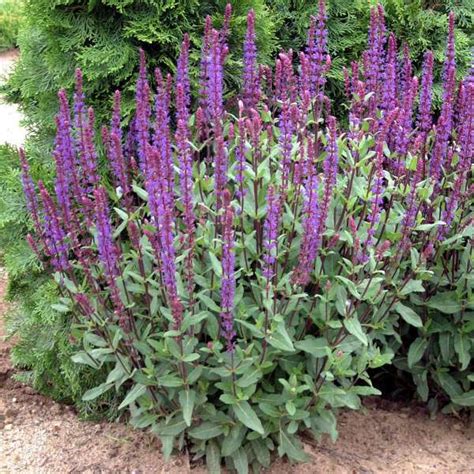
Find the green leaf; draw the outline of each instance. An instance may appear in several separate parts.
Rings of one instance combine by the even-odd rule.
[[[243,400],[232,406],[234,412],[239,421],[252,430],[257,432],[262,435],[264,434],[264,429],[259,418],[248,402]]]
[[[407,283],[400,292],[400,295],[404,296],[415,292],[424,292],[425,290],[421,281],[419,280],[409,280]]]
[[[192,416],[193,411],[196,397],[196,393],[192,390],[184,390],[179,393],[179,401],[182,408],[183,414],[183,418],[188,426],[191,426]]]
[[[218,444],[213,440],[212,440],[207,443],[206,450],[206,463],[209,474],[220,474],[221,470],[221,456]]]
[[[440,371],[435,374],[439,383],[448,395],[452,398],[462,395],[463,391],[459,384],[449,373]]]
[[[256,458],[261,465],[268,468],[271,462],[270,452],[267,446],[263,440],[259,439],[251,440],[251,445]]]
[[[181,419],[180,415],[179,418],[175,418],[171,420],[166,424],[162,424],[157,427],[156,431],[160,437],[174,437],[178,435],[183,432],[186,428],[186,423]]]
[[[419,337],[413,341],[408,351],[408,357],[407,359],[408,363],[408,367],[411,368],[421,359],[428,345],[428,340],[421,337]]]
[[[268,343],[274,347],[280,350],[288,352],[294,352],[295,350],[292,342],[283,323],[279,325],[276,331],[275,331],[267,337]]]
[[[84,364],[89,366],[97,370],[100,366],[100,364],[87,353],[85,351],[81,351],[71,356],[71,360],[76,363],[80,364]]]
[[[232,456],[232,461],[233,459],[234,466],[238,474],[248,474],[249,470],[248,469],[248,459],[247,454],[244,448],[239,448]]]
[[[198,293],[198,297],[204,304],[207,308],[215,312],[219,313],[220,309],[214,301],[209,297],[208,296],[201,293]]]
[[[296,348],[312,355],[317,358],[328,356],[330,352],[328,341],[324,337],[317,338],[310,336],[306,336],[304,339],[295,343]]]
[[[138,398],[146,393],[146,386],[141,384],[136,384],[128,393],[127,395],[118,408],[119,410],[127,406],[133,402]]]
[[[471,358],[470,350],[471,346],[471,340],[467,334],[463,334],[457,333],[454,339],[454,346],[455,350],[458,355],[459,361],[461,364],[461,371],[465,370],[469,365]]]
[[[427,302],[427,306],[431,308],[439,311],[445,314],[454,314],[462,310],[461,304],[457,297],[455,292],[440,292],[430,298]]]
[[[473,407],[474,405],[474,390],[465,393],[461,395],[452,397],[452,401],[457,404],[463,406]]]
[[[260,369],[258,368],[254,368],[254,369],[244,374],[241,378],[237,380],[236,385],[242,388],[246,388],[252,385],[257,383],[262,377],[263,375]]]
[[[203,422],[202,424],[192,429],[188,432],[190,436],[196,439],[202,440],[206,440],[214,438],[222,434],[224,430],[222,426],[218,424],[210,422]]]
[[[448,363],[451,358],[451,341],[452,335],[448,332],[444,332],[439,335],[439,343],[441,355],[444,362]]]
[[[55,304],[51,305],[52,309],[53,309],[58,312],[64,313],[68,313],[72,310],[67,306],[59,303],[60,304]]]
[[[396,312],[398,312],[407,323],[415,327],[423,327],[423,323],[419,315],[414,311],[410,308],[406,306],[401,303],[397,303],[394,308]]]
[[[296,461],[300,462],[304,462],[308,460],[308,455],[301,449],[297,440],[295,436],[288,434],[283,427],[280,427],[279,438],[279,443],[278,452],[281,457],[286,454],[290,459]]]
[[[169,375],[159,376],[158,378],[158,382],[160,386],[168,387],[173,388],[179,387],[183,385],[183,383],[182,379],[173,374],[167,374]]]
[[[209,252],[209,255],[211,262],[212,267],[214,272],[218,278],[221,278],[222,276],[222,266],[218,258],[211,252]]]
[[[237,450],[241,446],[245,436],[246,432],[246,428],[239,424],[235,424],[232,428],[229,433],[224,439],[222,446],[222,456],[229,456]]]
[[[113,384],[110,384],[104,383],[100,385],[85,392],[82,398],[83,401],[90,401],[95,399],[107,391],[111,388],[112,388]]]
[[[368,342],[367,337],[363,330],[361,325],[358,319],[353,317],[354,318],[345,319],[344,321],[344,325],[348,332],[354,336],[359,340],[365,345],[368,345]]]

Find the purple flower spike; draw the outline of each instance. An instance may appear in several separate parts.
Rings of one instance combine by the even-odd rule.
[[[113,109],[112,118],[111,122],[110,127],[111,134],[115,134],[118,138],[121,143],[122,139],[121,118],[121,94],[119,90],[116,90],[114,94]]]
[[[292,141],[295,130],[295,122],[293,119],[294,114],[296,111],[295,106],[285,101],[283,104],[279,122],[280,135],[278,141],[282,156],[282,193],[285,193],[288,187],[291,169],[291,163]]]
[[[368,259],[368,253],[374,242],[374,238],[378,224],[380,220],[383,192],[383,162],[384,158],[383,149],[388,133],[392,124],[400,111],[397,109],[393,109],[387,116],[377,137],[376,144],[374,167],[373,179],[371,191],[372,195],[370,202],[369,214],[368,218],[369,226],[366,240],[364,246],[365,250],[365,254],[362,258],[362,262],[366,262]]]
[[[243,90],[243,98],[244,104],[247,110],[256,109],[260,96],[260,88],[258,71],[257,66],[257,53],[255,27],[255,14],[254,10],[250,10],[247,17],[247,29],[244,44],[244,51]]]
[[[445,226],[438,228],[438,239],[443,240],[449,232],[461,197],[462,189],[467,180],[472,165],[474,145],[474,84],[468,82],[462,86],[466,88],[463,94],[464,98],[462,105],[461,115],[462,119],[461,126],[459,133],[460,150],[459,155],[459,163],[456,172],[456,178],[453,187],[441,219],[445,222]]]
[[[412,131],[413,107],[417,93],[418,85],[418,79],[414,76],[405,93],[397,119],[394,137],[394,143],[395,149],[398,154],[398,159],[395,165],[395,172],[399,177],[404,171],[404,160],[408,151],[408,148],[410,140],[410,135]]]
[[[397,76],[396,78],[397,70],[397,57],[396,40],[394,35],[392,32],[389,37],[387,57],[385,68],[385,74],[383,86],[382,109],[387,113],[397,107]]]
[[[223,207],[224,195],[228,179],[228,153],[222,133],[223,133],[222,128],[219,126],[216,130],[216,135],[214,139],[215,143],[215,162],[214,179],[216,199],[216,208],[218,212]]]
[[[181,188],[181,194],[184,210],[184,219],[188,243],[191,244],[194,237],[195,218],[193,210],[194,205],[193,198],[193,175],[192,177],[193,167],[192,156],[188,141],[189,133],[187,123],[182,119],[178,119],[177,130],[175,135],[178,152],[180,184]],[[184,102],[184,93],[183,86],[178,83],[177,90],[177,102]]]
[[[121,253],[118,246],[114,241],[112,227],[109,214],[107,191],[101,186],[94,190],[95,204],[95,219],[97,235],[97,244],[100,262],[103,264],[105,278],[111,290],[111,299],[121,327],[128,332],[130,329],[126,316],[126,309],[121,299],[116,280],[121,275],[120,268]]]
[[[51,263],[54,269],[59,272],[63,272],[70,269],[70,264],[68,260],[68,246],[66,240],[66,233],[62,227],[59,213],[51,197],[41,181],[39,180],[38,185],[43,206],[43,230],[42,235],[46,254],[51,258]]]
[[[405,42],[403,45],[403,57],[401,65],[399,82],[400,82],[399,92],[400,96],[400,102],[402,102],[405,91],[409,90],[410,85],[413,75],[413,68],[412,63],[410,57],[410,51],[408,46]]]
[[[304,192],[305,202],[304,206],[303,231],[298,261],[298,265],[295,269],[292,276],[292,282],[298,285],[305,286],[309,283],[316,258],[320,241],[320,231],[321,227],[320,220],[320,209],[318,195],[318,179],[314,163],[314,147],[308,144],[308,177],[306,181]]]
[[[234,328],[234,317],[235,277],[234,270],[235,264],[234,243],[234,232],[233,227],[234,211],[230,199],[230,192],[226,190],[223,197],[224,201],[223,205],[225,210],[223,218],[222,255],[222,261],[221,302],[221,311],[220,315],[221,321],[221,332],[226,341],[227,351],[231,353],[234,351],[234,341],[236,334]]]
[[[160,71],[157,68],[155,75],[157,86],[157,94],[155,100],[155,130],[153,140],[154,147],[159,151],[159,163],[163,170],[162,172],[163,178],[167,184],[169,197],[172,198],[172,191],[174,187],[174,168],[172,151],[171,147],[169,105],[170,107],[169,91],[167,85],[164,81]],[[181,110],[184,106],[184,98],[182,94],[181,99]],[[153,165],[149,164],[148,168]],[[184,113],[182,109],[180,113]]]
[[[236,153],[237,169],[236,180],[238,184],[238,188],[236,192],[237,197],[241,200],[244,198],[247,190],[243,185],[244,181],[244,173],[247,168],[246,153],[246,129],[244,119],[240,115],[238,122],[238,131],[237,146],[235,152]],[[240,107],[241,115],[243,110],[243,105],[240,101]]]
[[[327,138],[328,142],[326,148],[327,154],[323,165],[324,175],[324,187],[323,198],[321,206],[321,213],[319,235],[322,236],[329,211],[329,208],[337,178],[338,164],[338,152],[337,137],[336,122],[335,118],[331,116],[328,120],[328,134]]]
[[[273,186],[269,186],[267,193],[267,215],[264,224],[264,239],[263,244],[265,251],[264,258],[263,256],[264,264],[262,274],[267,280],[267,284],[270,284],[275,274],[275,268],[278,239],[278,232],[281,216],[281,200]]]
[[[220,40],[220,36],[218,30],[213,30],[210,36],[210,40],[209,57],[207,67],[207,91],[206,104],[210,120],[216,122],[222,117],[223,109],[223,58],[222,60],[223,51]]]
[[[307,47],[307,54],[309,61],[310,85],[310,92],[312,97],[319,96],[326,81],[325,77],[327,56],[327,36],[326,19],[327,21],[326,9],[324,0],[319,0],[319,7],[317,17],[312,16],[308,34]]]
[[[67,190],[68,194],[72,190],[77,197],[81,192],[80,179],[77,168],[77,160],[72,132],[71,115],[65,90],[63,89],[58,92],[59,104],[59,112],[56,118],[57,131],[55,141],[55,148],[54,152],[56,161],[60,168],[58,171],[58,179],[63,181],[62,185],[58,183],[63,190],[61,194],[63,213],[67,212],[65,208],[71,205],[64,202],[70,198],[62,193]],[[76,113],[76,127],[79,120]],[[76,103],[75,108],[81,109]],[[81,118],[81,128],[83,123]],[[79,94],[76,90],[76,96]],[[78,146],[81,149],[83,145]],[[81,135],[81,143],[83,141]]]
[[[188,111],[190,103],[191,89],[188,70],[189,68],[189,55],[190,41],[189,36],[186,32],[184,36],[178,61],[177,67],[176,84],[181,84],[183,89],[183,100],[179,107],[177,103],[177,105],[179,120],[183,120],[187,123],[189,111]]]
[[[432,51],[428,51],[425,55],[424,60],[419,103],[418,126],[421,132],[426,135],[432,126],[432,118],[431,113],[433,88],[433,62],[434,60]]]
[[[443,88],[443,101],[441,110],[436,127],[436,134],[430,166],[430,175],[436,186],[439,186],[439,182],[442,170],[446,160],[449,138],[452,130],[453,122],[453,110],[456,68],[454,54],[454,15],[452,12],[449,17],[449,28],[445,64],[444,62],[443,77],[444,81]]]
[[[100,180],[97,167],[97,156],[94,143],[95,131],[95,118],[93,110],[91,106],[88,110],[88,119],[84,126],[83,145],[84,154],[82,160],[83,179],[85,188],[87,192],[91,192]]]

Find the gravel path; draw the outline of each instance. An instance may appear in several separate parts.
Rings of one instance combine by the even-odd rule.
[[[166,464],[161,457],[157,440],[147,433],[137,432],[120,423],[95,423],[83,422],[78,419],[73,408],[55,403],[12,379],[13,371],[9,359],[10,343],[3,339],[3,316],[8,308],[4,300],[7,278],[5,271],[0,268],[0,473],[63,474],[141,473],[202,474],[206,471],[202,465],[190,466],[189,458],[184,455],[175,457]],[[335,445],[325,438],[318,444],[305,444],[305,449],[311,457],[311,462],[296,467],[278,459],[269,471],[273,474],[364,473],[474,473],[474,429],[453,418],[440,416],[435,421],[429,418],[423,408],[390,404],[378,398],[367,402],[364,410],[357,412],[342,412],[339,418],[340,437]],[[24,141],[25,131],[18,126],[20,116],[15,107],[0,102],[0,143],[7,142],[18,145]],[[17,53],[0,54],[0,73],[9,69]]]
[[[26,134],[26,130],[20,126],[21,116],[16,105],[12,104],[7,104],[0,96],[0,144],[8,143],[17,146],[23,144]],[[7,75],[18,56],[18,50],[12,50],[0,53],[0,83],[2,83]]]

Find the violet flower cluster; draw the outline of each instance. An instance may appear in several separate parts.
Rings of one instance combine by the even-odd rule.
[[[325,3],[320,0],[317,15],[312,17],[305,51],[295,56],[291,50],[278,54],[274,69],[258,66],[254,11],[248,12],[242,73],[243,89],[238,96],[238,114],[232,105],[226,106],[224,75],[231,9],[228,5],[222,30],[214,29],[211,18],[206,19],[199,80],[199,107],[193,112],[189,73],[190,41],[185,34],[174,77],[154,70],[154,81],[149,81],[145,55],[141,50],[136,90],[136,112],[128,130],[121,128],[121,92],[115,92],[112,118],[101,134],[110,179],[100,179],[98,162],[100,149],[96,144],[94,111],[86,107],[81,71],[77,71],[72,111],[65,91],[59,91],[59,110],[53,155],[56,166],[53,196],[41,181],[35,186],[24,152],[20,152],[22,184],[35,233],[27,239],[46,265],[82,285],[74,298],[85,317],[92,318],[101,303],[128,335],[134,329],[133,306],[141,301],[130,301],[124,281],[131,276],[142,282],[153,325],[162,306],[169,308],[173,327],[179,335],[186,319],[200,310],[203,293],[218,300],[221,332],[226,349],[232,354],[238,339],[235,319],[237,278],[246,278],[241,287],[254,288],[252,278],[263,277],[268,296],[271,287],[277,309],[286,307],[288,287],[310,293],[320,291],[329,252],[342,254],[346,266],[368,271],[366,264],[374,255],[376,265],[394,254],[398,262],[416,242],[412,234],[422,216],[429,224],[441,219],[445,223],[423,243],[422,258],[431,258],[439,242],[445,240],[473,191],[469,185],[474,145],[474,75],[458,85],[455,79],[454,15],[450,15],[441,112],[434,126],[432,109],[434,64],[432,52],[426,52],[421,81],[415,76],[406,44],[399,62],[396,37],[386,31],[383,7],[372,8],[367,50],[361,63],[353,62],[345,74],[345,86],[350,105],[348,134],[337,123],[324,87],[329,66]],[[420,197],[427,181],[437,189],[428,199]],[[210,285],[203,285],[203,275],[195,273],[204,267]],[[396,224],[385,232],[390,213]],[[387,194],[398,202],[383,203]],[[266,334],[272,322],[265,320]]]

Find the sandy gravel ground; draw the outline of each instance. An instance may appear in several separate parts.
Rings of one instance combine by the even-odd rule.
[[[143,473],[200,474],[206,472],[202,465],[192,465],[187,455],[176,456],[166,464],[161,456],[157,440],[147,433],[134,431],[123,424],[82,422],[77,417],[73,408],[58,404],[36,393],[31,388],[20,384],[11,378],[14,372],[9,360],[10,342],[3,340],[3,317],[8,308],[4,300],[7,278],[4,270],[0,269],[0,473],[62,474]],[[435,421],[429,418],[423,408],[396,405],[379,400],[370,400],[361,412],[342,412],[339,417],[340,438],[335,444],[326,439],[317,444],[304,443],[305,449],[311,456],[311,462],[296,466],[277,459],[269,472],[275,474],[349,473],[474,473],[474,428],[454,418],[440,416]],[[18,126],[20,116],[15,108],[0,102],[0,143],[22,144],[25,131]],[[0,55],[0,73],[8,70],[16,53]]]

